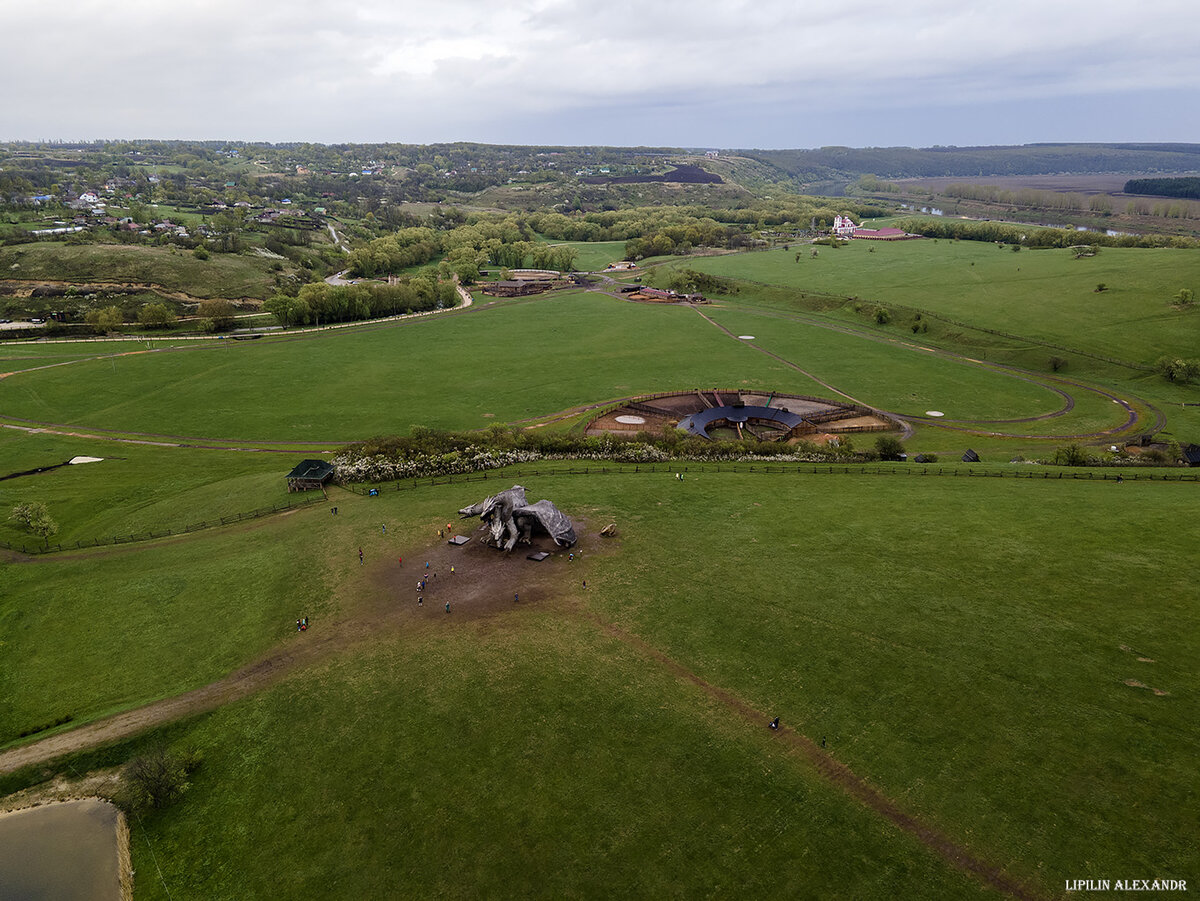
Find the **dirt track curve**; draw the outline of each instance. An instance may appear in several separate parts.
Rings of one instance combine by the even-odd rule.
[[[484,545],[476,538],[460,549],[440,542],[425,550],[406,554],[411,563],[400,566],[389,560],[374,561],[363,568],[365,601],[349,614],[330,623],[313,622],[310,631],[290,634],[287,640],[254,663],[208,685],[0,753],[0,773],[50,761],[61,756],[129,738],[174,721],[210,711],[265,689],[292,674],[323,664],[348,651],[402,632],[455,626],[460,621],[500,615],[520,615],[523,610],[553,606],[564,615],[575,617],[633,648],[648,659],[703,691],[752,728],[765,730],[769,717],[734,693],[713,684],[640,637],[605,621],[587,607],[580,586],[561,584],[562,567],[543,567],[526,561],[524,553],[502,555]],[[1010,897],[1032,901],[1043,896],[942,833],[914,817],[808,737],[783,723],[775,735],[816,773],[918,840],[946,862]],[[580,522],[579,554],[614,552],[617,547]],[[425,576],[424,606],[416,606],[416,580]],[[540,549],[565,555],[545,539]],[[114,552],[137,553],[133,547]]]

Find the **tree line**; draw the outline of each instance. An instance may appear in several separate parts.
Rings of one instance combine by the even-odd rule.
[[[441,282],[432,277],[415,277],[393,284],[373,283],[350,285],[332,285],[322,282],[305,284],[294,297],[280,292],[264,302],[263,309],[275,316],[283,328],[300,325],[320,325],[428,311],[454,306],[457,294],[452,282]]]
[[[896,226],[910,233],[928,237],[982,241],[1038,248],[1067,248],[1080,245],[1082,233],[1074,229],[1057,229],[999,222],[925,218],[909,218],[898,221]],[[1161,235],[1109,235],[1096,232],[1086,232],[1086,239],[1089,245],[1117,247],[1160,247],[1193,248],[1200,247],[1200,240],[1188,237]]]
[[[1200,177],[1160,177],[1156,178],[1130,179],[1124,185],[1124,192],[1128,194],[1141,194],[1183,198],[1200,199]]]

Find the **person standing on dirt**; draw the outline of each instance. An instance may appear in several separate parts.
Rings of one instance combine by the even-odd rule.
[[[778,730],[780,718],[777,716],[769,723],[769,727],[773,730]]]
[[[450,611],[450,603],[447,601],[445,605],[445,612],[448,614]]]

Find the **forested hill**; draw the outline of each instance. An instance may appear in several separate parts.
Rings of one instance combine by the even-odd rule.
[[[826,147],[808,150],[739,151],[740,155],[756,159],[777,168],[798,186],[815,183],[854,179],[863,174],[872,174],[884,178],[1008,176],[1068,173],[1082,174],[1151,172],[1174,173],[1200,172],[1200,144],[1030,144],[1017,146],[907,148],[903,147],[873,148]]]

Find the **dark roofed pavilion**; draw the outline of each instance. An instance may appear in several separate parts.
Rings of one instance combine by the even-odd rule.
[[[334,474],[334,465],[326,461],[315,459],[307,459],[300,462],[287,476],[288,488],[289,492],[307,490],[315,488],[323,488],[325,484],[331,480]]]

